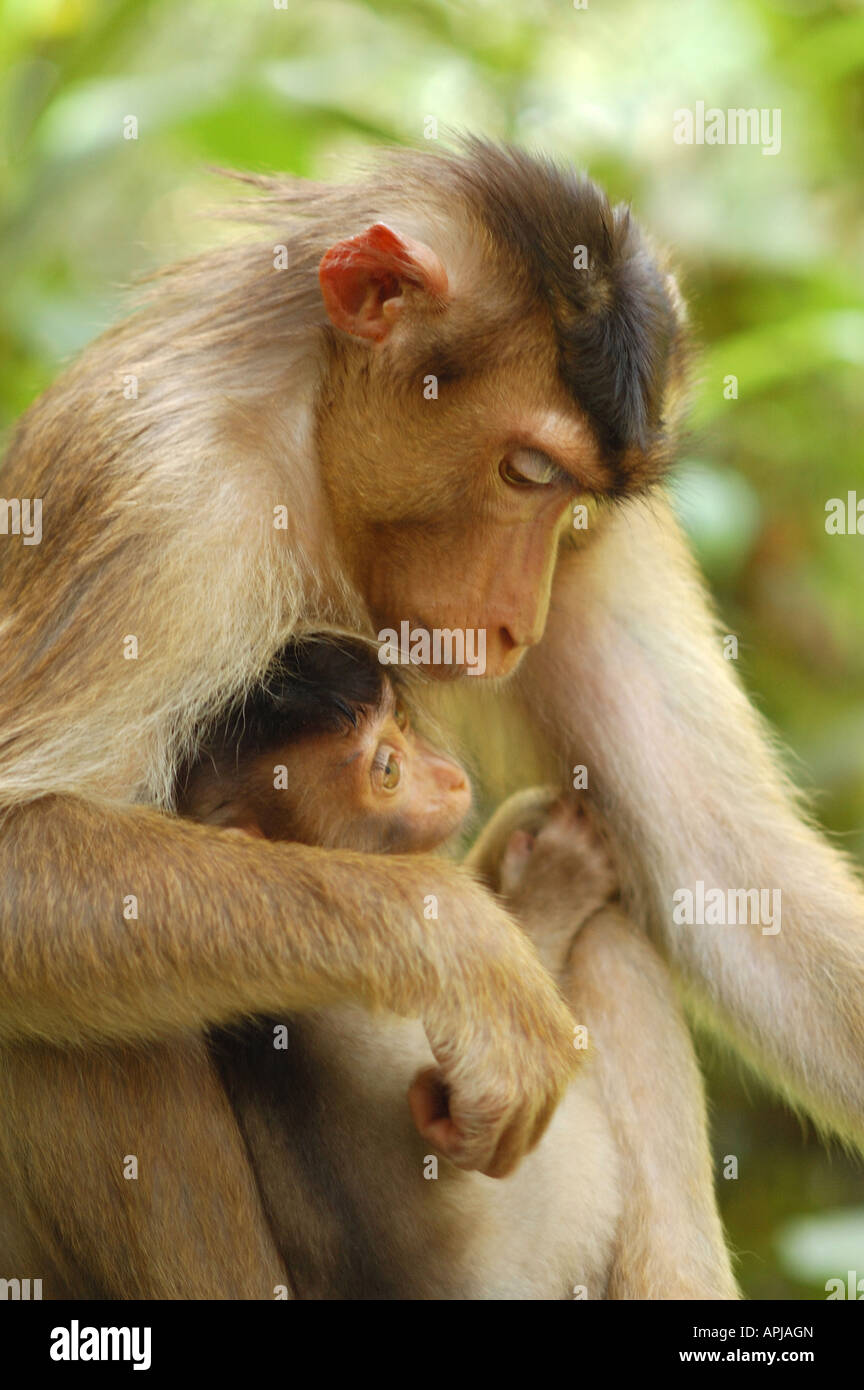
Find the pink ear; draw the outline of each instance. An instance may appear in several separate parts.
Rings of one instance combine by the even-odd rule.
[[[320,263],[319,276],[325,307],[333,325],[355,336],[381,342],[386,338],[405,302],[404,289],[410,286],[440,301],[446,296],[448,285],[447,273],[438,256],[426,245],[397,233],[383,223],[377,223],[361,233],[336,244],[326,252]]]

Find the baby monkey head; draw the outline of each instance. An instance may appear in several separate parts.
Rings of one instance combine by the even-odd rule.
[[[381,668],[375,648],[356,641],[312,638],[285,647],[263,682],[230,711],[206,741],[184,779],[178,810],[202,822],[240,829],[270,839],[375,852],[420,852],[440,846],[459,826],[470,808],[471,792],[466,772],[451,758],[436,750],[412,728],[402,688]]]

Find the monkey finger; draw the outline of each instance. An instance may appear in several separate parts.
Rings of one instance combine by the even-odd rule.
[[[540,1142],[563,1096],[562,1090],[544,1103],[534,1115],[525,1110],[509,1125],[493,1155],[490,1165],[482,1170],[489,1176],[504,1177],[515,1171],[521,1162]]]
[[[533,1128],[527,1146],[526,1152],[533,1150],[543,1137],[562,1098],[563,1094],[551,1098],[540,1110],[534,1121]]]
[[[507,1121],[499,1119],[493,1124],[487,1119],[482,1121],[452,1112],[452,1093],[439,1068],[428,1068],[418,1073],[408,1092],[408,1102],[414,1124],[419,1134],[457,1167],[495,1177],[502,1177],[515,1170],[524,1156],[540,1137],[557,1103],[557,1099],[551,1103],[539,1125],[524,1108]]]
[[[523,1110],[510,1123],[503,1134],[490,1160],[482,1169],[487,1176],[500,1179],[508,1176],[516,1170],[532,1145],[530,1139],[533,1131],[530,1122],[530,1112]]]
[[[408,1103],[414,1125],[420,1135],[431,1142],[439,1151],[447,1155],[462,1142],[462,1137],[449,1111],[450,1091],[439,1068],[428,1068],[418,1073],[408,1091]]]
[[[506,896],[512,896],[521,883],[535,844],[535,836],[523,829],[516,829],[510,836],[501,861],[500,874],[500,890]]]
[[[409,1105],[414,1123],[420,1135],[455,1166],[465,1170],[485,1172],[496,1152],[502,1127],[500,1123],[490,1130],[490,1124],[451,1114],[449,1109],[450,1097],[449,1089],[434,1069],[419,1074],[408,1093]]]

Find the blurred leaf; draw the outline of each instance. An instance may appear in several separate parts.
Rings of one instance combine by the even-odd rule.
[[[723,380],[728,373],[738,377],[740,399],[747,394],[762,392],[787,380],[843,363],[864,366],[864,311],[850,309],[825,313],[811,313],[765,326],[759,326],[721,340],[708,349],[701,364],[702,391],[694,409],[694,423],[698,426],[712,419],[730,404],[723,398]]]
[[[845,1280],[848,1270],[858,1270],[857,1277],[864,1278],[864,1206],[792,1220],[784,1225],[778,1234],[776,1244],[781,1261],[794,1273],[816,1282],[838,1276]]]

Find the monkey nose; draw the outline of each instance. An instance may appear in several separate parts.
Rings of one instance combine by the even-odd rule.
[[[460,811],[460,815],[466,814],[472,800],[472,790],[469,778],[462,768],[448,760],[443,760],[437,771],[437,781],[440,791],[448,800],[451,804],[460,803],[464,806],[464,810]]]
[[[493,640],[487,648],[487,674],[500,677],[510,674],[516,667],[530,644],[518,641],[507,626],[500,626]]]
[[[467,776],[462,769],[454,765],[447,765],[442,771],[442,779],[448,792],[457,793],[470,790]]]

